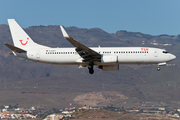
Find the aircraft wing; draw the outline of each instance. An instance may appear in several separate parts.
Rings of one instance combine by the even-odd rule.
[[[101,56],[102,55],[93,50],[87,47],[73,39],[74,38],[69,37],[69,36],[65,30],[62,26],[60,26],[62,33],[64,37],[65,38],[74,46],[77,48],[75,49],[78,54],[84,59],[83,61],[85,62],[93,60],[94,61],[100,61]]]

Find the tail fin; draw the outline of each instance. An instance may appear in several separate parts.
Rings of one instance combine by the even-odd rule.
[[[13,40],[14,46],[15,46],[24,50],[32,49],[37,48],[48,48],[48,47],[41,45],[38,44],[33,41],[28,35],[19,25],[15,20],[16,19],[8,19],[9,26],[11,33],[12,38]]]

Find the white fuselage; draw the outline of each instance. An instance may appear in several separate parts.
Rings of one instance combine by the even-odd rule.
[[[173,60],[176,58],[173,54],[167,53],[165,50],[156,48],[145,47],[92,47],[90,48],[103,56],[117,56],[117,61],[103,62],[94,62],[94,65],[103,65],[122,64],[155,64],[172,61]],[[83,63],[83,59],[77,52],[76,54],[75,48],[49,48],[41,49],[43,48],[39,49],[30,49],[25,53],[18,53],[14,52],[14,54],[20,57],[21,57],[35,61],[52,64],[67,65],[88,65],[88,63],[84,62]]]
[[[75,48],[52,48],[35,43],[30,37],[20,26],[14,19],[8,19],[9,26],[14,45],[14,46],[6,43],[5,45],[10,49],[11,49],[14,55],[27,59],[39,62],[51,64],[68,65],[80,65],[80,68],[88,66],[89,72],[91,74],[95,73],[94,72],[93,66],[95,65],[97,66],[104,71],[115,71],[119,70],[119,64],[158,64],[158,72],[160,69],[159,65],[165,65],[166,63],[171,61],[175,59],[177,57],[174,55],[169,53],[165,50],[156,48],[144,47],[93,47],[89,48],[70,37],[62,26],[60,26],[60,28],[65,39],[71,43],[74,47]]]

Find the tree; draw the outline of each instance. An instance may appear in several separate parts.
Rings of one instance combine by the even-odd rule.
[[[53,108],[52,109],[53,113],[59,113],[59,109]]]
[[[4,106],[2,105],[1,104],[0,109],[4,109]]]
[[[13,108],[10,104],[9,107],[9,109],[12,109]]]

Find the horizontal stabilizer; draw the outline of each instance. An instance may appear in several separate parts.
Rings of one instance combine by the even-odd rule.
[[[4,44],[10,49],[15,52],[20,52],[18,53],[27,52],[24,50],[19,48],[6,43]]]

